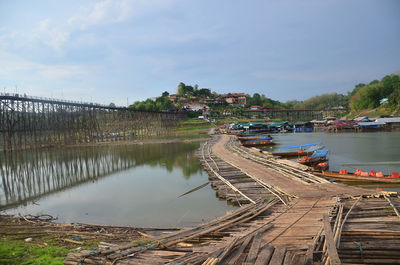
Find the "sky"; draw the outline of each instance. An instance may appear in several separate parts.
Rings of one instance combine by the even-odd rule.
[[[360,82],[366,83],[400,71],[400,1],[394,0],[295,0],[217,0],[116,0],[56,1],[0,0],[0,91],[107,104],[111,102],[121,105],[158,96],[164,91],[174,94],[180,81],[188,85],[198,84],[200,88],[209,88],[218,93],[236,92],[259,93],[276,100],[284,101],[296,99],[301,100],[324,93],[346,93]]]

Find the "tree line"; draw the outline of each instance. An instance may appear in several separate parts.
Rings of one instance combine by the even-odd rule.
[[[331,107],[343,107],[355,111],[359,111],[365,109],[370,109],[378,107],[381,99],[388,98],[387,106],[394,109],[400,105],[400,79],[398,74],[387,75],[380,80],[374,80],[368,84],[362,83],[355,85],[354,89],[346,95],[337,93],[328,93],[312,97],[303,101],[293,100],[282,102],[267,97],[263,94],[255,93],[252,95],[246,94],[246,106],[229,106],[227,103],[214,101],[219,97],[218,93],[214,92],[209,88],[199,88],[198,84],[192,85],[187,85],[181,81],[176,88],[176,96],[174,100],[169,99],[170,94],[166,91],[160,96],[153,99],[147,99],[143,101],[137,101],[128,107],[140,110],[151,110],[155,111],[168,110],[181,110],[185,102],[190,102],[203,99],[209,99],[208,106],[213,110],[229,111],[238,114],[243,113],[245,108],[255,105],[272,109],[323,109]]]
[[[350,99],[350,107],[352,111],[358,111],[366,109],[372,109],[380,106],[380,100],[386,98],[388,99],[386,106],[391,109],[397,108],[400,103],[400,77],[396,73],[391,75],[387,75],[380,80],[374,80],[368,84],[361,83],[356,85],[354,89],[349,93]]]

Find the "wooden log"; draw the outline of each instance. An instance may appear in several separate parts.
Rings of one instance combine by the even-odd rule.
[[[323,216],[323,220],[325,236],[326,244],[327,246],[328,256],[330,260],[331,265],[337,265],[341,264],[341,262],[339,258],[334,240],[332,233],[329,217],[327,214],[324,214]]]
[[[252,240],[252,236],[251,238],[250,236],[245,239],[240,247],[236,250],[235,251],[232,256],[225,264],[230,265],[234,265],[237,261],[243,252],[247,247],[251,241]]]
[[[357,204],[358,204],[362,197],[360,196],[353,204],[349,210],[346,214],[343,220],[339,229],[339,230],[336,242],[335,241],[336,245],[336,246],[340,244],[342,229],[343,231],[343,227],[347,219],[351,212]]]

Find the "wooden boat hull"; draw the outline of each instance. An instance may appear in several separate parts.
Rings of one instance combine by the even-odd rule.
[[[335,179],[351,181],[367,182],[384,183],[396,183],[400,184],[400,178],[394,178],[390,176],[385,175],[384,177],[374,177],[370,176],[366,177],[356,175],[352,173],[344,174],[340,174],[339,172],[331,171],[324,171],[321,173],[315,173],[323,177],[331,178]]]
[[[306,160],[303,156],[302,158],[298,158],[297,161],[298,163],[309,166],[314,166],[319,163],[329,161],[324,157],[307,157],[307,159]]]
[[[263,140],[271,140],[272,138],[273,137],[269,137],[265,136],[266,137],[260,136],[255,136],[253,137],[238,137],[238,141],[239,140],[243,142],[244,141],[248,141]]]
[[[242,145],[247,147],[258,146],[269,146],[274,145],[276,144],[271,141],[267,140],[262,140],[264,141],[248,141],[242,142]]]
[[[307,152],[303,152],[300,154],[296,151],[292,152],[270,152],[268,153],[274,155],[272,156],[289,157],[293,157],[301,155],[306,155],[308,156],[313,154],[315,152],[313,151]]]

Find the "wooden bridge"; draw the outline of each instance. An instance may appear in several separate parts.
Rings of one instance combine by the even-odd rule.
[[[346,114],[348,110],[344,108],[332,108],[328,109],[272,109],[250,110],[246,110],[246,116],[250,118],[252,117],[259,118],[280,119],[286,121],[301,121],[320,120],[326,117],[333,116],[342,116]]]
[[[240,146],[229,135],[215,136],[212,141],[204,145],[199,155],[204,166],[209,175],[209,179],[218,196],[241,206],[238,210],[197,227],[187,229],[165,236],[154,237],[150,239],[146,236],[146,241],[132,243],[108,249],[69,255],[64,264],[202,264],[206,265],[220,264],[355,264],[400,263],[399,245],[400,235],[400,215],[397,209],[400,200],[396,194],[379,194],[373,191],[329,182],[302,169],[295,165]]]
[[[11,150],[53,145],[60,145],[93,142],[114,141],[125,139],[135,139],[139,137],[158,136],[170,133],[180,120],[186,117],[185,112],[166,112],[142,111],[121,107],[115,107],[92,103],[42,98],[17,94],[0,93],[0,148],[4,150]]]

